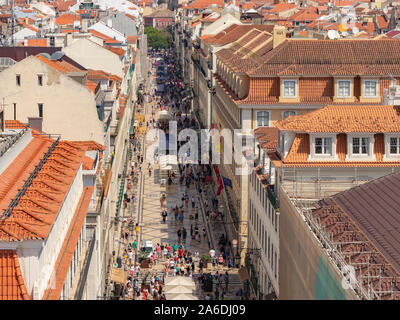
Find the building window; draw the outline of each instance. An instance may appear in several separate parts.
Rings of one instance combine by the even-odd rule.
[[[296,111],[288,110],[286,111],[284,111],[282,115],[282,119],[284,119],[288,117],[289,116],[293,116],[297,114],[297,112]]]
[[[263,244],[264,242],[264,233],[265,235],[264,230],[264,226],[263,224],[261,230],[261,234],[260,241],[261,239],[260,243]]]
[[[14,120],[17,120],[17,115],[16,117],[17,109],[16,103],[13,103],[14,115]]]
[[[360,138],[358,137],[356,138],[352,138],[353,148],[353,154],[369,154],[369,138],[367,137]]]
[[[283,88],[284,92],[283,96],[286,97],[295,97],[297,96],[296,91],[296,81],[294,80],[284,80],[283,83]]]
[[[16,84],[17,86],[21,86],[21,76],[20,75],[16,75]]]
[[[332,153],[332,138],[315,138],[315,154],[331,155]]]
[[[256,127],[270,126],[269,125],[269,112],[267,111],[257,111],[256,114]]]
[[[271,212],[272,224],[274,227],[275,223],[275,212],[272,206],[271,207]]]
[[[338,97],[347,98],[345,97],[350,97],[350,93],[351,81],[349,80],[341,80],[339,81],[338,82]]]
[[[271,244],[271,269],[274,270],[274,247],[272,243]]]
[[[375,80],[365,80],[364,83],[364,96],[367,97],[376,97],[377,95],[377,81]]]
[[[41,118],[43,118],[43,104],[39,103],[41,104],[38,104],[38,114],[40,115],[37,115]]]
[[[390,137],[390,154],[400,154],[400,138],[394,137]]]
[[[38,75],[38,84],[39,86],[43,86],[43,82],[42,79],[43,81],[43,76],[42,75]]]

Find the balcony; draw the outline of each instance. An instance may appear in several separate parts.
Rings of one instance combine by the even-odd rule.
[[[272,187],[270,184],[267,188],[267,192],[268,198],[271,203],[275,209],[275,210],[279,210],[279,202],[275,193],[272,189]]]

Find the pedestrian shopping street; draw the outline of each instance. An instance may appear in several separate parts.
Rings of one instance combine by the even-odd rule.
[[[143,108],[137,105],[135,119],[143,120],[136,124],[135,140],[131,145],[131,157],[127,172],[121,235],[116,237],[113,255],[113,268],[125,271],[126,283],[111,281],[111,299],[136,300],[165,300],[176,299],[195,300],[200,299],[231,300],[240,299],[243,285],[240,281],[237,268],[233,266],[230,250],[226,240],[221,238],[224,234],[222,223],[219,216],[215,186],[207,177],[211,175],[205,165],[180,165],[169,171],[167,177],[161,163],[151,164],[153,159],[148,159],[147,151],[156,140],[146,139],[144,133],[153,128],[165,128],[166,122],[159,118],[160,114],[170,114],[169,120],[177,121],[178,129],[189,128],[196,128],[196,122],[190,115],[189,104],[182,102],[182,80],[176,67],[172,50],[161,53],[152,52],[150,57],[153,67],[148,81],[144,86]],[[140,252],[142,243],[150,243],[154,249],[148,260],[143,262]],[[156,82],[160,72],[159,63],[167,68],[165,82],[162,87]],[[212,256],[207,266],[202,260],[202,256]],[[209,285],[208,274],[212,275],[213,281],[212,289]],[[179,285],[180,281],[171,278],[181,278],[187,286]],[[168,212],[163,222],[162,211]],[[160,156],[155,152],[155,157],[158,161]],[[175,287],[166,283],[178,283]]]

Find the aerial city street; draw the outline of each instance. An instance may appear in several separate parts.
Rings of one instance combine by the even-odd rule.
[[[131,300],[167,300],[233,301],[238,305],[246,300],[400,300],[400,26],[398,2],[301,0],[287,1],[263,0],[50,0],[46,1],[0,0],[0,300]]]

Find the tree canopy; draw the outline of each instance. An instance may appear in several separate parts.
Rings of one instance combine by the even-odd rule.
[[[148,46],[149,47],[157,49],[165,49],[171,46],[172,42],[172,37],[170,33],[166,30],[159,31],[159,30],[153,27],[145,27],[144,31],[147,36]]]

